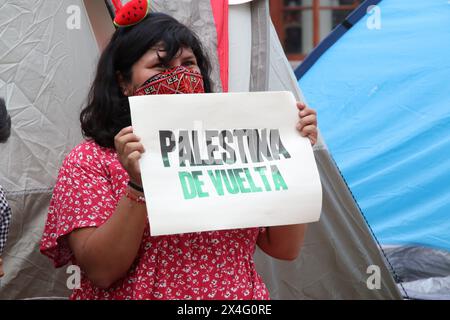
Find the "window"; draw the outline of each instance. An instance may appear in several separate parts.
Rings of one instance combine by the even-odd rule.
[[[315,47],[338,25],[363,1],[361,0],[270,0],[271,17],[288,59],[292,61],[301,61]]]

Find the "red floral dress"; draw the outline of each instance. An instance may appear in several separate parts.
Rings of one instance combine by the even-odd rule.
[[[148,223],[147,223],[137,257],[125,277],[121,279],[108,289],[102,289],[92,284],[82,272],[81,279],[81,288],[74,290],[71,299],[269,299],[268,290],[255,269],[253,258],[259,228],[254,228],[160,236],[150,236]],[[127,186],[128,175],[121,165],[114,150],[100,147],[94,141],[87,141],[75,147],[65,160],[61,168],[50,205],[47,220],[41,242],[40,251],[53,260],[56,268],[69,263],[77,264],[65,236],[77,228],[101,226],[113,213]]]

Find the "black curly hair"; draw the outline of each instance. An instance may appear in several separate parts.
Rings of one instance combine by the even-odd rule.
[[[81,111],[80,118],[82,131],[84,136],[93,140],[102,147],[114,148],[114,136],[123,128],[131,125],[131,120],[128,97],[123,94],[116,75],[120,73],[126,83],[130,83],[132,76],[132,66],[151,48],[161,42],[167,54],[160,59],[167,65],[182,47],[188,47],[192,49],[203,77],[205,92],[212,92],[210,76],[211,65],[200,41],[193,31],[172,17],[162,13],[149,13],[146,18],[134,26],[117,28],[109,43],[102,53],[98,63],[96,75],[89,93],[87,106]]]

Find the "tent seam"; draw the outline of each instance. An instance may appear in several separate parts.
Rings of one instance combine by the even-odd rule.
[[[53,189],[53,187],[49,188],[39,188],[26,190],[16,191],[7,191],[6,190],[5,195],[9,196],[14,195],[14,196],[19,195],[24,195],[40,193],[52,193]]]
[[[393,274],[394,278],[397,283],[398,280],[398,283],[403,291],[406,299],[410,299],[408,294],[406,290],[400,281],[401,279],[396,273],[394,268],[390,262],[378,239],[377,238],[366,217],[358,203],[344,176],[341,171],[334,159],[332,155],[330,153],[330,159],[332,160],[336,167],[351,196],[356,205],[373,237],[386,261]]]

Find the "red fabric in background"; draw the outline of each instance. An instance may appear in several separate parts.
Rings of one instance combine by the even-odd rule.
[[[223,88],[223,92],[228,92],[229,59],[229,45],[228,22],[228,0],[211,0],[211,5],[214,17],[216,27],[217,39],[217,50],[220,66],[220,76]]]

